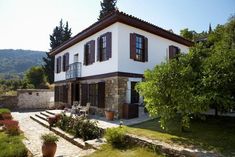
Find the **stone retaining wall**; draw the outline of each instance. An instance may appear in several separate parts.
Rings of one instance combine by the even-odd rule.
[[[53,90],[43,89],[19,89],[21,90],[17,90],[17,95],[18,99],[17,108],[22,109],[44,109],[53,108],[54,106],[54,92]]]
[[[8,109],[13,109],[17,108],[17,103],[18,101],[17,96],[1,96],[0,99],[0,103],[1,107],[10,108]]]

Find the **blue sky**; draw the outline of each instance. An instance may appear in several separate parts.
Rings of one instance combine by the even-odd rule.
[[[99,15],[100,8],[100,0],[0,0],[0,49],[10,48],[17,49],[27,49],[49,51],[49,36],[52,32],[54,27],[57,26],[61,17],[64,21],[68,21],[74,35],[78,33],[93,23],[96,22]],[[210,22],[213,28],[218,24],[224,24],[231,15],[235,13],[235,0],[157,0],[118,0],[117,5],[119,10],[127,13],[147,21],[168,30],[172,29],[177,35],[181,29],[186,28],[200,32],[207,29]]]

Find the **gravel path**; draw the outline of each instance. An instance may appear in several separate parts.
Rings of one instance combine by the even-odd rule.
[[[12,114],[15,120],[18,120],[20,125],[20,129],[24,132],[24,136],[27,138],[23,141],[26,146],[32,153],[35,157],[40,157],[42,156],[41,151],[42,141],[41,143],[40,137],[42,134],[51,132],[49,130],[31,119],[30,120],[30,115],[34,115],[38,112],[12,112]],[[78,157],[87,155],[95,151],[93,149],[85,150],[82,149],[72,144],[64,139],[60,137],[58,142],[57,145],[57,150],[55,156],[58,157]]]

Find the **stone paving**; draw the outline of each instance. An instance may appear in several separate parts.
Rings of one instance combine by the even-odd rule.
[[[30,116],[38,113],[40,112],[12,112],[12,114],[15,120],[18,120],[20,125],[20,129],[24,132],[25,140],[23,141],[27,148],[32,152],[33,156],[38,157],[42,157],[41,150],[42,143],[40,139],[40,136],[45,133],[50,133],[49,129],[46,128],[31,119],[30,120]],[[55,156],[58,157],[78,157],[88,155],[96,151],[92,149],[84,150],[72,144],[64,139],[60,137],[59,136],[59,140],[57,144],[57,150]]]

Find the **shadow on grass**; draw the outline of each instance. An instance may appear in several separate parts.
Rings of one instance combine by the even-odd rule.
[[[202,120],[196,119],[191,121],[190,129],[185,132],[181,132],[179,128],[176,127],[178,123],[176,119],[175,123],[171,123],[172,129],[169,131],[165,131],[160,128],[159,119],[156,119],[135,125],[129,127],[130,132],[132,132],[138,135],[156,139],[164,141],[170,143],[175,143],[186,147],[193,148],[202,148],[208,150],[213,150],[222,153],[227,156],[231,156],[235,155],[235,117],[220,117],[206,116],[206,120]]]

